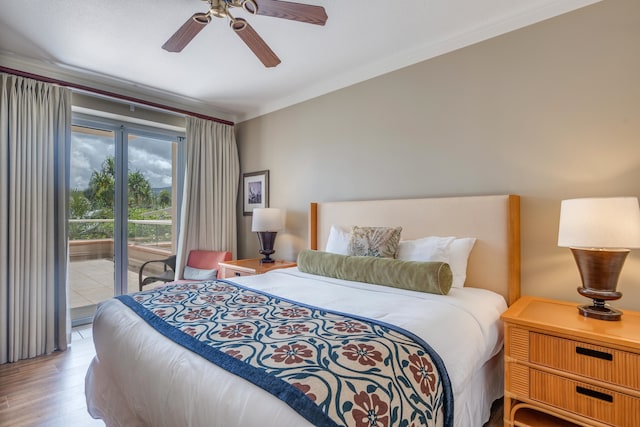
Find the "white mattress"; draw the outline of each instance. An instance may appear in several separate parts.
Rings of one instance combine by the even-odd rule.
[[[104,419],[108,426],[221,426],[309,426],[308,422],[285,404],[264,390],[225,371],[161,335],[118,300],[113,299],[100,304],[95,317],[93,335],[97,353],[86,375],[87,406],[92,416]],[[309,275],[292,268],[273,271],[264,275],[233,278],[235,282],[307,304],[370,318],[399,326],[424,339],[443,359],[451,381],[454,397],[454,426],[481,426],[488,418],[491,401],[501,396],[502,382],[501,350],[502,346],[502,323],[498,317],[507,307],[501,295],[486,290],[473,288],[454,289],[446,296],[436,295]]]

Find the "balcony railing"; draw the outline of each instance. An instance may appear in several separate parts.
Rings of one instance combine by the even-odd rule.
[[[172,241],[172,220],[128,220],[128,266],[131,271],[137,271],[142,263],[149,260],[165,257],[174,252]],[[70,261],[76,261],[90,259],[113,259],[114,253],[113,226],[114,219],[69,219],[69,235]]]
[[[128,238],[140,244],[152,244],[157,245],[163,242],[171,241],[173,220],[128,220]],[[113,219],[69,219],[69,240],[88,240],[98,238],[113,238]]]

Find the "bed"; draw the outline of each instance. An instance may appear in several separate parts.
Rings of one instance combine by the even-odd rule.
[[[499,316],[509,304],[519,298],[519,197],[511,195],[315,203],[310,204],[310,249],[326,249],[332,227],[362,225],[373,227],[402,227],[402,240],[407,241],[432,236],[474,237],[476,241],[468,257],[465,286],[453,288],[445,295],[323,276],[296,268],[276,270],[263,275],[239,277],[230,281],[190,284],[180,283],[119,299],[108,300],[98,307],[93,326],[96,354],[86,375],[87,406],[91,416],[104,419],[108,426],[215,426],[403,425],[435,425],[480,426],[489,418],[491,403],[502,395],[502,326]],[[268,299],[269,304],[298,304],[296,309],[321,314],[323,324],[344,324],[343,316],[353,316],[356,321],[391,331],[390,344],[415,345],[404,338],[414,338],[433,354],[432,362],[445,370],[435,377],[442,393],[432,400],[434,412],[426,417],[409,415],[403,422],[404,406],[417,400],[414,391],[389,405],[373,400],[366,400],[364,391],[355,389],[353,379],[332,379],[322,383],[324,388],[304,388],[310,376],[288,375],[299,380],[292,391],[284,386],[268,392],[264,380],[253,371],[245,371],[242,363],[219,358],[223,351],[205,351],[200,355],[193,353],[200,344],[191,341],[178,343],[170,339],[175,329],[164,326],[154,329],[155,317],[137,306],[179,293],[190,286],[236,295],[244,291]],[[306,403],[311,400],[327,402],[327,395],[338,391],[355,396],[330,407],[337,417],[326,422]],[[387,365],[389,359],[371,350],[367,361],[360,351],[353,351],[350,358],[370,368],[378,361]],[[283,363],[294,360],[290,350],[295,346],[271,345]],[[223,352],[239,360],[254,349],[239,346]],[[369,348],[366,340],[356,346],[344,342],[344,348]],[[412,377],[398,371],[395,379]],[[192,301],[202,302],[203,298],[195,293]],[[261,319],[254,319],[248,325],[258,325]],[[417,377],[415,366],[406,366]],[[334,352],[320,360],[334,359]],[[310,337],[312,343],[318,343],[318,337]],[[202,337],[214,334],[197,332]],[[231,372],[220,367],[228,364]]]

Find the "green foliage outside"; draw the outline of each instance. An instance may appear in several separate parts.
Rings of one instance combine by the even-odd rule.
[[[94,170],[90,179],[88,188],[84,190],[74,189],[70,191],[69,206],[69,219],[106,220],[112,221],[69,221],[69,240],[83,240],[113,238],[114,230],[113,220],[114,216],[115,172],[114,157],[108,157],[103,164],[100,171]],[[171,220],[171,194],[166,188],[155,194],[146,178],[142,172],[129,170],[128,175],[128,220]],[[171,225],[147,224],[136,224],[129,221],[128,236],[130,240],[134,239],[140,243],[148,243],[154,241],[171,241]]]

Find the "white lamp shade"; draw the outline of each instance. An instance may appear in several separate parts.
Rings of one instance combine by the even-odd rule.
[[[560,222],[558,237],[558,247],[626,249],[640,247],[640,209],[637,197],[613,197],[611,198],[587,198],[563,200],[561,204]]]
[[[283,229],[283,220],[281,210],[277,208],[256,208],[253,210],[252,229],[253,232],[276,232]]]

